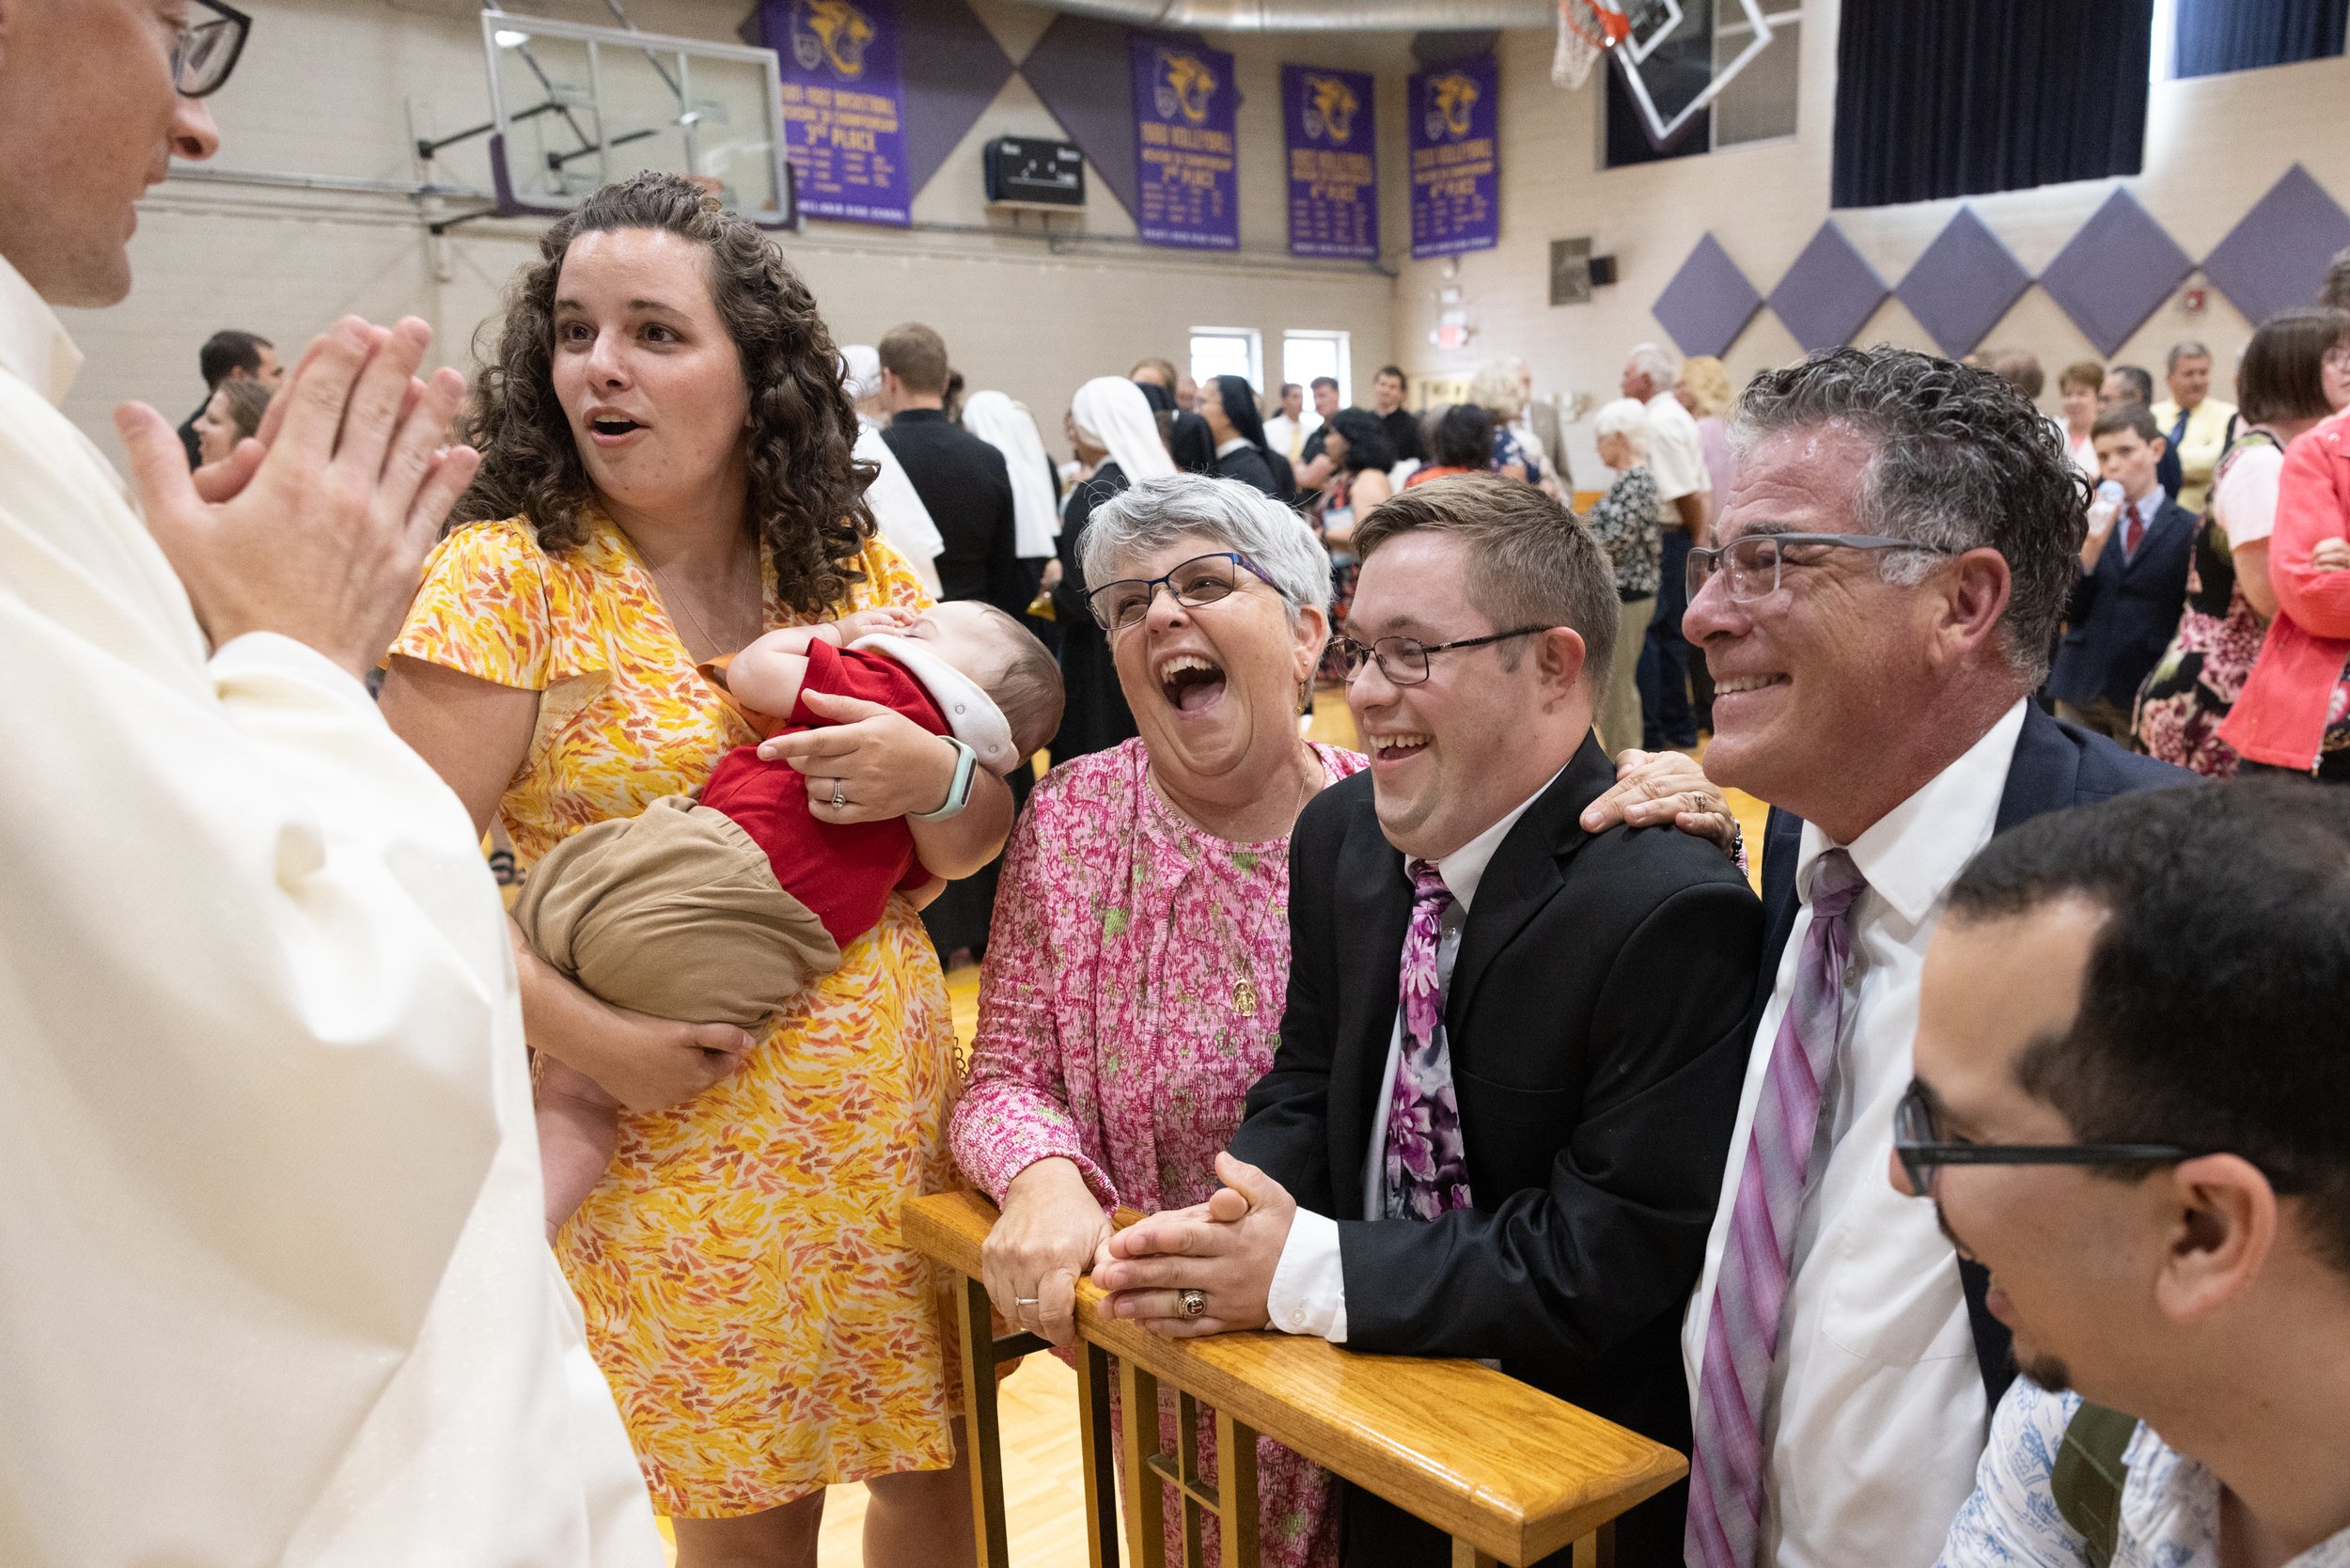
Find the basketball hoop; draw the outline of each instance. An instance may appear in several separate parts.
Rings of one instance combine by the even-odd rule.
[[[1551,73],[1555,85],[1571,89],[1581,87],[1604,50],[1616,47],[1630,35],[1631,25],[1618,0],[1560,0],[1559,39]]]

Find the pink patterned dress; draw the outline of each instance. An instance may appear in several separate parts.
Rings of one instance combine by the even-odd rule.
[[[1022,1168],[1047,1156],[1072,1159],[1104,1205],[1155,1211],[1203,1202],[1218,1186],[1212,1164],[1241,1121],[1246,1091],[1271,1064],[1288,978],[1288,838],[1243,845],[1211,836],[1178,814],[1150,782],[1145,745],[1137,739],[1058,767],[1034,789],[1007,851],[981,984],[979,1021],[965,1090],[949,1125],[950,1145],[964,1174],[996,1200]],[[1287,1568],[1337,1562],[1337,1522],[1326,1474],[1270,1440],[1260,1440],[1261,1536],[1265,1562]],[[1314,747],[1333,780],[1359,771],[1365,759],[1340,748]],[[1169,1494],[1169,1560],[1178,1560],[1179,1500]],[[1165,1443],[1174,1444],[1173,1402],[1166,1397],[1160,1418]],[[1213,1426],[1203,1416],[1202,1465],[1213,1465]]]

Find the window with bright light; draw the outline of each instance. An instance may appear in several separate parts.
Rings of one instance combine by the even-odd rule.
[[[1346,331],[1293,330],[1283,334],[1281,380],[1309,389],[1314,379],[1327,376],[1339,384],[1341,406],[1352,405],[1350,335]],[[1310,412],[1313,402],[1309,390],[1306,405]]]
[[[1190,336],[1190,372],[1194,381],[1203,384],[1215,375],[1234,375],[1245,378],[1260,394],[1263,389],[1261,336],[1256,330],[1244,328],[1194,327]]]

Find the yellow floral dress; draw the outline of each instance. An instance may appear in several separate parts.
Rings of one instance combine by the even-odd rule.
[[[591,1345],[616,1393],[657,1504],[672,1515],[728,1518],[774,1507],[826,1484],[950,1465],[952,1414],[929,1267],[900,1240],[902,1200],[953,1184],[944,1130],[952,1094],[952,1027],[941,971],[916,913],[893,895],[877,928],[846,948],[839,969],[782,1015],[735,1074],[682,1106],[623,1120],[613,1168],[558,1237],[557,1251],[584,1310]],[[698,676],[626,536],[600,516],[583,545],[551,557],[520,519],[463,527],[437,547],[394,652],[543,695],[529,754],[499,805],[519,867],[526,869],[566,834],[599,821],[636,815],[654,797],[697,790],[728,749],[755,739]],[[878,540],[868,543],[841,610],[929,604],[905,560]],[[801,620],[777,600],[768,570],[766,625]]]

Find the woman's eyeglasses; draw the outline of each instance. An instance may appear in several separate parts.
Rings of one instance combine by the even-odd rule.
[[[251,17],[220,0],[192,0],[192,17],[181,28],[170,55],[177,93],[183,98],[202,98],[218,90],[230,77],[251,27]]]
[[[1936,1170],[1947,1165],[2056,1165],[2099,1167],[2170,1164],[2201,1156],[2216,1151],[2153,1143],[2087,1143],[2042,1145],[1998,1145],[1950,1141],[1941,1127],[1938,1104],[1923,1083],[1914,1078],[1895,1110],[1894,1147],[1914,1194],[1931,1198]]]
[[[1120,579],[1090,590],[1086,597],[1094,620],[1106,631],[1119,634],[1145,620],[1158,590],[1163,585],[1180,605],[1197,608],[1218,603],[1241,588],[1243,569],[1269,586],[1275,586],[1270,576],[1246,555],[1238,552],[1218,552],[1187,559],[1160,576],[1149,579]]]
[[[1343,636],[1333,639],[1341,655],[1346,680],[1351,683],[1369,664],[1376,663],[1384,678],[1391,684],[1401,686],[1425,682],[1430,677],[1430,656],[1440,652],[1475,648],[1550,630],[1547,626],[1531,626],[1432,645],[1405,636],[1386,636],[1367,645]]]
[[[1879,551],[1916,551],[1942,555],[1956,553],[1945,546],[1887,536],[1807,533],[1747,534],[1724,546],[1692,549],[1687,558],[1685,580],[1688,597],[1694,600],[1717,570],[1725,573],[1728,597],[1735,604],[1766,598],[1779,588],[1784,550],[1830,547]]]

